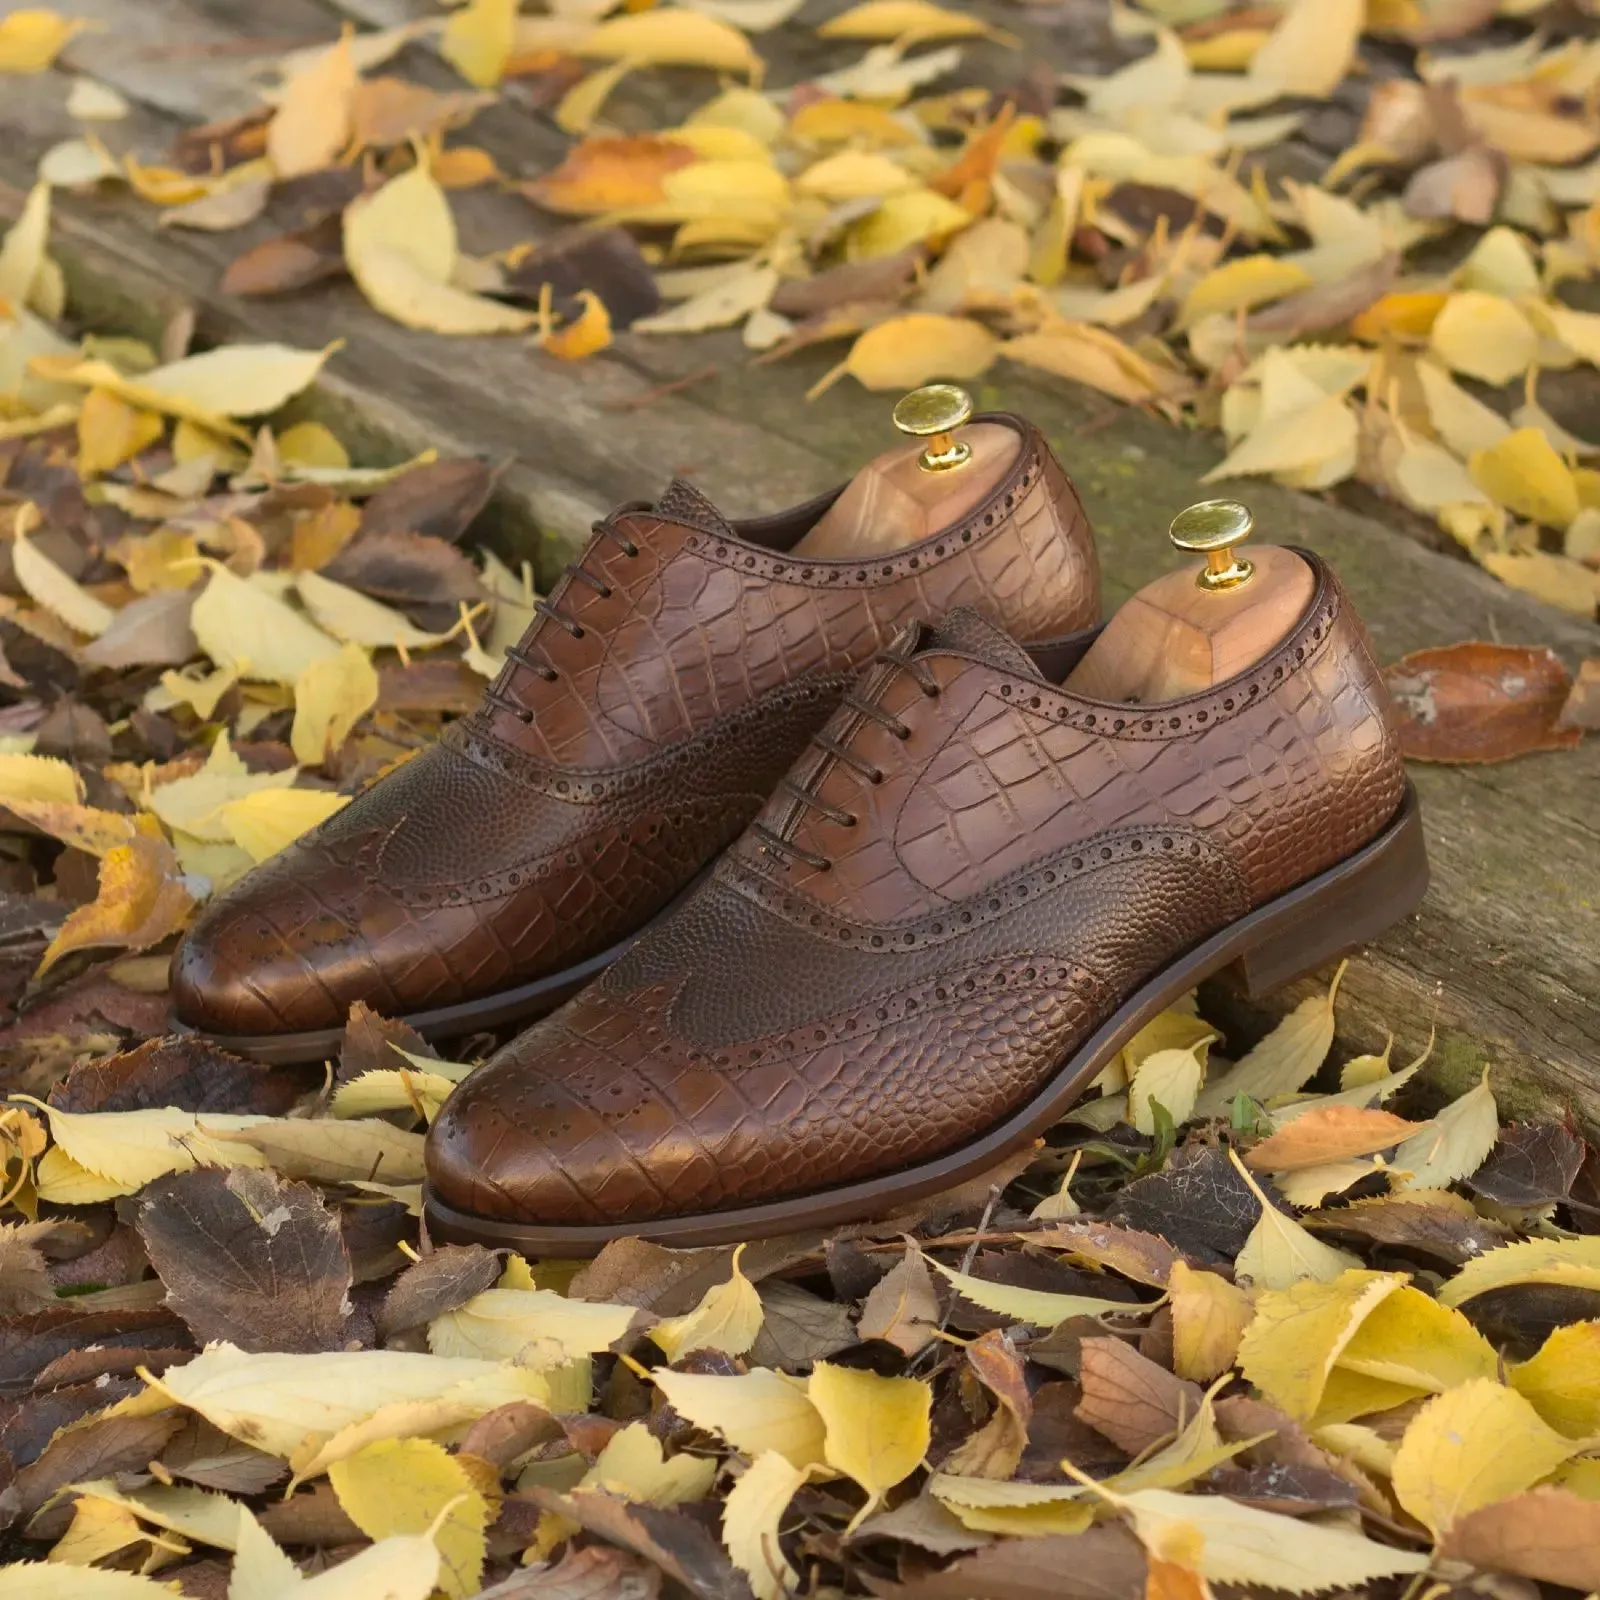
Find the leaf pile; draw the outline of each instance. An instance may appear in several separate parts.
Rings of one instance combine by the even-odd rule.
[[[1003,61],[1019,42],[980,16],[923,0],[862,0],[814,28],[845,64],[775,87],[756,41],[771,29],[802,31],[800,0],[704,0],[653,7],[557,0],[548,14],[522,14],[514,0],[472,0],[444,15],[291,52],[270,76],[263,106],[186,134],[161,160],[109,148],[103,120],[117,112],[87,79],[73,89],[85,134],[45,154],[43,180],[75,187],[126,182],[171,225],[226,230],[257,218],[278,186],[315,182],[324,198],[311,221],[240,256],[222,286],[237,293],[284,291],[348,269],[377,310],[410,327],[451,334],[529,333],[553,356],[577,360],[609,346],[617,330],[674,335],[736,325],[763,361],[816,344],[850,341],[835,370],[877,390],[980,375],[1002,361],[1054,375],[1127,403],[1220,426],[1230,446],[1213,479],[1264,476],[1307,490],[1358,480],[1429,517],[1502,580],[1587,617],[1600,596],[1600,450],[1540,403],[1540,375],[1600,363],[1600,311],[1583,308],[1600,261],[1600,47],[1593,0],[1571,0],[1553,34],[1524,0],[1298,0],[1232,8],[1226,0],[1148,0],[1109,8],[1129,64],[1103,74],[1015,72],[1010,89],[956,88],[974,65]],[[576,141],[562,163],[527,182],[502,173],[482,147],[452,142],[509,84],[532,95]],[[486,183],[518,188],[540,213],[602,226],[553,250],[516,238],[486,257],[460,251],[449,192]],[[724,84],[677,125],[631,132],[637,111],[606,113],[626,79],[662,66],[718,75]],[[1323,103],[1363,110],[1355,141],[1312,183],[1273,166]],[[41,226],[30,214],[0,262],[0,298],[59,309],[59,278],[30,246]],[[9,18],[0,70],[40,70],[71,40],[74,27],[40,11]],[[438,51],[466,87],[435,91],[395,74],[392,60],[411,45]]]
[[[1600,1165],[1567,1127],[1499,1122],[1488,1080],[1433,1113],[1391,1110],[1420,1066],[1367,1055],[1329,1069],[1337,982],[1231,1064],[1191,1000],[1148,1024],[1050,1139],[983,1179],[876,1224],[720,1249],[673,1250],[625,1238],[591,1262],[543,1261],[418,1237],[422,1127],[470,1067],[431,1058],[405,1027],[353,1010],[331,1087],[231,1059],[198,1040],[163,1040],[53,1073],[46,1098],[17,1095],[0,1115],[0,1511],[7,1596],[259,1596],[335,1600],[691,1594],[712,1600],[814,1596],[1208,1595],[1213,1585],[1386,1596],[1411,1575],[1448,1587],[1528,1579],[1585,1591],[1600,1577]]]
[[[66,338],[55,323],[23,308],[0,324],[0,369],[15,385],[0,401],[0,812],[8,835],[2,894],[7,929],[0,1005],[28,1001],[49,1018],[46,990],[61,982],[86,1005],[65,1002],[67,1015],[99,1014],[136,1033],[160,1028],[147,997],[164,988],[164,958],[105,965],[105,952],[127,956],[169,944],[200,902],[338,810],[355,790],[432,742],[446,718],[468,710],[533,616],[531,572],[515,575],[490,553],[474,561],[457,546],[490,495],[498,472],[485,462],[421,456],[393,468],[353,467],[341,442],[321,423],[248,424],[307,390],[331,352],[247,344],[185,354],[186,328],[175,324],[161,353],[129,337]],[[45,247],[50,191],[41,184],[0,253],[0,267],[22,264],[36,281],[56,281]],[[112,984],[85,969],[92,951]]]

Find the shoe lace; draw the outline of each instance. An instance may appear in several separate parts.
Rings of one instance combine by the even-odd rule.
[[[876,723],[904,743],[912,733],[906,723],[876,701],[902,672],[913,679],[927,699],[937,698],[942,689],[925,662],[909,658],[895,646],[876,651],[870,664],[888,669],[870,699],[853,689],[844,694],[842,704],[862,719]],[[796,825],[810,810],[845,828],[858,826],[859,815],[822,799],[814,790],[826,766],[817,762],[805,783],[786,776],[777,789],[796,806],[791,819]],[[752,830],[764,850],[780,858],[785,867],[796,861],[818,871],[831,871],[833,860],[803,847],[784,834],[757,821]],[[810,740],[811,745],[859,777],[865,785],[876,786],[884,782],[885,772],[850,749],[848,739],[838,740],[821,731]]]
[[[520,641],[505,651],[506,665],[497,679],[485,691],[485,704],[512,714],[525,724],[534,721],[534,712],[515,692],[516,669],[521,669],[546,682],[555,682],[561,674],[538,647],[537,635],[544,618],[562,628],[575,639],[583,639],[587,630],[560,606],[561,591],[560,587],[549,597],[535,601],[536,620]],[[568,583],[582,583],[605,599],[614,591],[603,579],[585,569],[584,563],[603,540],[611,540],[631,559],[640,555],[640,548],[618,525],[619,519],[628,514],[651,509],[648,501],[628,502],[591,524],[591,542],[577,561],[566,565],[563,570]]]

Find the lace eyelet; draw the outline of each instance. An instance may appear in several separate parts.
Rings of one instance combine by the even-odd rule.
[[[531,725],[534,721],[534,713],[526,708],[522,708],[517,714],[519,721],[526,725]]]

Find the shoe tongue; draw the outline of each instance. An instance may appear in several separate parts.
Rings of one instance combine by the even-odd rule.
[[[718,537],[734,537],[734,531],[731,525],[703,493],[686,480],[675,477],[655,505],[656,513],[664,518]]]
[[[1003,630],[972,608],[962,606],[947,612],[924,636],[923,650],[949,650],[975,657],[997,668],[1031,678],[1042,679],[1042,674],[1026,651]]]

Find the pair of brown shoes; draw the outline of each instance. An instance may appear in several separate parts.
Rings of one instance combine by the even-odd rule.
[[[572,1256],[630,1232],[677,1244],[729,1241],[870,1214],[974,1176],[1051,1124],[1141,1025],[1202,978],[1236,962],[1254,993],[1315,967],[1414,909],[1427,885],[1420,826],[1371,645],[1332,573],[1313,554],[1269,547],[1226,553],[1249,528],[1241,507],[1196,507],[1174,536],[1208,559],[1148,586],[1101,629],[1093,538],[1076,492],[1037,430],[1009,414],[964,420],[960,392],[938,389],[903,402],[902,425],[938,437],[880,458],[843,489],[771,518],[731,523],[687,484],[605,518],[472,716],[212,905],[182,945],[173,970],[178,1018],[236,1049],[279,1062],[329,1055],[356,999],[442,1037],[549,1013],[464,1081],[429,1134],[429,1219],[436,1235]]]

